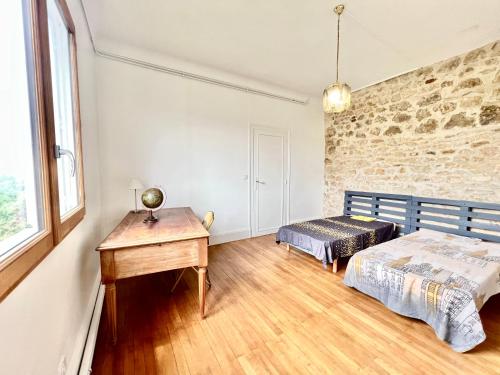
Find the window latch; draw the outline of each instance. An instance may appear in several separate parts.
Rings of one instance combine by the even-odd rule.
[[[55,145],[55,158],[59,159],[63,156],[67,156],[70,159],[71,163],[71,169],[70,173],[72,177],[74,177],[76,172],[76,160],[74,154],[69,150],[63,148],[62,149],[60,145]]]

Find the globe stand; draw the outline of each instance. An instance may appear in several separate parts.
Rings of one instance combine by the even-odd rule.
[[[153,211],[151,210],[149,210],[149,214],[143,221],[143,223],[153,223],[158,221],[158,218],[154,216],[153,215]]]

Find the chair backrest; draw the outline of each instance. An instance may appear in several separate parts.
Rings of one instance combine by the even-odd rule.
[[[208,232],[214,221],[215,216],[213,211],[208,211],[205,215],[203,220],[202,223],[202,224]]]

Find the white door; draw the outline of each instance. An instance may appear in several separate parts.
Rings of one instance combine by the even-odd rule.
[[[280,226],[287,224],[288,218],[288,138],[288,132],[281,129],[254,127],[252,130],[252,161],[251,174],[252,202],[251,206],[252,236],[259,236],[276,232]]]

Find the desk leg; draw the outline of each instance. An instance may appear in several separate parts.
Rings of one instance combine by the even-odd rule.
[[[112,338],[113,345],[116,344],[117,338],[117,329],[116,306],[116,287],[114,281],[113,283],[105,284],[105,297],[107,314],[108,322]]]
[[[200,314],[202,319],[204,318],[205,314],[205,308],[206,286],[206,271],[207,271],[206,267],[199,267],[198,273],[199,293],[199,300]]]

